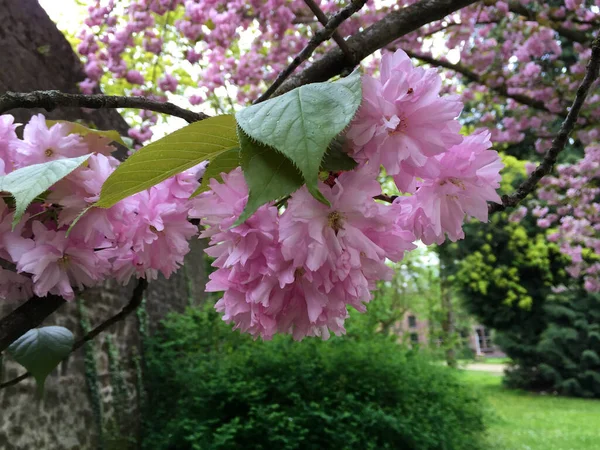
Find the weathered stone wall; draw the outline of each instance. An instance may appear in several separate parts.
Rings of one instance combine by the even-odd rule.
[[[111,450],[135,448],[139,433],[138,426],[140,347],[140,321],[134,313],[84,347],[71,354],[47,379],[43,401],[36,401],[34,381],[30,379],[13,386],[0,390],[0,450],[56,449],[61,450],[90,450],[100,448]],[[186,258],[186,270],[181,269],[169,280],[159,279],[149,284],[145,304],[150,332],[159,326],[159,322],[169,311],[182,312],[187,306],[199,303],[202,299],[205,280],[201,241],[193,241],[191,253]],[[78,339],[83,335],[82,320],[87,318],[92,328],[118,312],[129,300],[135,283],[123,288],[112,281],[102,287],[88,290],[83,294],[79,305],[75,302],[67,304],[47,319],[43,325],[60,325],[72,330]],[[7,357],[4,361],[3,382],[23,373],[23,369]],[[0,316],[4,316],[17,305],[0,304]],[[100,410],[94,407],[93,385],[97,387],[100,403]],[[112,365],[113,370],[117,364],[120,370],[112,371],[109,356],[112,345],[112,354],[118,354]],[[85,360],[86,352],[93,360],[92,366],[86,368]]]

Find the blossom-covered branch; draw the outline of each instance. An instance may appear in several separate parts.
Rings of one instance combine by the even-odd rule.
[[[544,102],[522,94],[514,93],[510,93],[506,85],[502,84],[498,85],[488,85],[481,76],[460,63],[455,64],[448,61],[434,58],[432,56],[418,53],[408,50],[404,50],[409,56],[436,67],[442,67],[458,73],[462,75],[468,80],[476,83],[483,84],[491,90],[496,92],[504,97],[512,99],[520,103],[542,111],[561,116],[566,118],[566,112],[555,113],[551,111],[545,106]]]
[[[313,37],[304,48],[294,59],[285,70],[280,73],[272,85],[257,99],[255,103],[259,103],[266,100],[271,97],[284,82],[294,71],[298,67],[305,61],[308,60],[316,48],[323,42],[329,39],[340,25],[347,19],[364,6],[367,0],[352,0],[350,4],[344,8],[330,19],[324,27],[315,33]],[[348,59],[352,59],[350,65],[355,65],[358,61],[353,58],[348,46],[344,44],[346,61],[348,65]]]
[[[588,43],[592,38],[584,32],[574,29],[567,28],[558,23],[552,18],[550,20],[546,19],[546,21],[551,28],[555,30],[558,34],[571,41],[581,43]],[[509,2],[509,10],[514,13],[522,16],[531,21],[538,21],[539,19],[534,11],[525,7],[522,3],[514,0]]]
[[[600,67],[600,38],[596,38],[592,45],[592,54],[586,69],[586,74],[581,84],[577,90],[576,96],[567,116],[563,122],[557,136],[553,139],[551,148],[546,153],[542,161],[526,180],[517,188],[516,192],[510,195],[504,195],[502,198],[502,204],[490,204],[489,208],[489,212],[501,211],[509,207],[515,206],[532,192],[543,177],[551,173],[557,160],[558,156],[564,149],[570,135],[574,128],[589,91],[592,85],[598,78]]]
[[[368,56],[403,36],[418,29],[423,26],[434,21],[439,20],[452,13],[477,2],[477,0],[422,0],[388,14],[382,19],[371,26],[347,39],[346,43],[353,55],[354,59],[353,63],[357,63]],[[320,59],[300,73],[290,78],[278,88],[274,94],[281,94],[304,84],[326,80],[341,73],[345,70],[351,68],[344,53],[341,49],[336,48],[329,51]]]
[[[143,97],[109,96],[97,94],[91,95],[66,93],[54,90],[47,91],[36,91],[25,93],[6,92],[0,96],[0,115],[13,109],[20,108],[43,108],[50,111],[58,107],[73,107],[97,109],[104,108],[128,108],[141,109],[166,114],[184,119],[189,123],[207,119],[208,115],[187,110],[168,102],[159,102]]]
[[[82,338],[75,342],[72,348],[71,353],[75,351],[107,329],[125,318],[139,307],[143,299],[148,283],[145,279],[140,279],[135,287],[130,300],[122,309],[121,311],[100,324],[92,330],[85,334]],[[32,375],[28,372],[25,373],[6,382],[0,384],[0,389],[8,387],[16,384]],[[47,301],[47,299],[31,298],[25,305],[33,302],[43,304]],[[59,306],[65,302],[61,297],[54,296],[57,303],[60,298]]]

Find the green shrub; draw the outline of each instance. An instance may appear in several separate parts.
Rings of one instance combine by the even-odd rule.
[[[160,336],[150,342],[146,377],[149,401],[144,420],[144,448],[149,450],[276,449],[419,449],[476,449],[484,427],[479,401],[457,378],[451,370],[428,362],[416,353],[408,353],[395,344],[381,340],[359,342],[341,339],[323,342],[312,339],[297,343],[283,337],[270,342],[254,342],[232,331],[215,319],[216,314],[208,311],[190,311],[184,315],[171,317]]]

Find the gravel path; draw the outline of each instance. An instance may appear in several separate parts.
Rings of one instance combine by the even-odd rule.
[[[507,365],[503,364],[491,364],[475,363],[471,363],[464,366],[465,371],[466,370],[479,371],[495,373],[502,374]]]

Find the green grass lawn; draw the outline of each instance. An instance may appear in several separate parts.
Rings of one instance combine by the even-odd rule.
[[[510,358],[504,357],[505,358],[491,357],[489,358],[485,358],[474,360],[460,359],[458,360],[459,366],[464,366],[475,363],[480,364],[507,364],[511,361]]]
[[[600,450],[600,400],[589,400],[534,394],[516,390],[507,390],[501,386],[501,375],[465,371],[461,375],[482,394],[490,406],[489,431],[489,448],[501,450]]]

